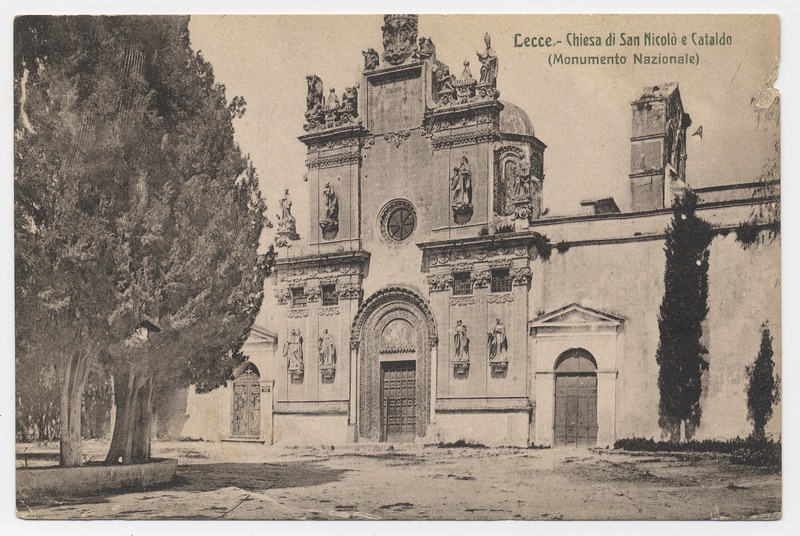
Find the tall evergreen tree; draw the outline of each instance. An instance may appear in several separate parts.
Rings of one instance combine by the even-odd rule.
[[[762,331],[760,349],[755,362],[745,368],[748,376],[747,396],[748,418],[753,424],[753,438],[760,440],[765,439],[765,427],[773,413],[774,404],[779,400],[780,385],[774,374],[772,338],[769,328],[764,324]]]
[[[154,391],[192,382],[207,390],[225,382],[261,304],[264,280],[274,255],[258,251],[265,210],[255,170],[234,142],[232,121],[244,111],[244,99],[226,100],[224,86],[215,83],[211,65],[189,47],[188,17],[19,17],[14,40],[18,50],[15,182],[18,327],[18,349],[26,357],[64,354],[68,375],[59,382],[71,386],[61,408],[78,408],[91,364],[99,359],[112,371],[117,414],[108,460],[130,462],[148,459]],[[77,434],[62,435],[62,445],[71,448],[66,465],[80,464],[80,422]],[[162,330],[149,341],[137,340],[132,334],[144,319]]]
[[[697,196],[689,190],[673,204],[673,220],[666,231],[665,255],[666,259],[664,279],[665,288],[658,321],[660,338],[656,358],[659,368],[658,384],[660,393],[659,412],[659,424],[663,435],[671,441],[682,440],[682,429],[689,438],[700,422],[702,412],[700,403],[702,372],[708,368],[708,363],[704,357],[707,351],[701,343],[702,326],[707,314],[709,247],[713,237],[710,225],[696,215]]]

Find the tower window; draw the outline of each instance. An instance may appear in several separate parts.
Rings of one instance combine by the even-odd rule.
[[[512,288],[512,282],[508,268],[504,268],[502,269],[493,269],[491,279],[491,292],[494,293],[510,292]]]
[[[472,289],[471,272],[458,272],[453,274],[453,295],[468,295],[472,293]]]
[[[291,289],[292,301],[292,308],[303,308],[307,306],[307,297],[304,291],[304,287],[294,287]]]
[[[333,283],[329,285],[322,285],[322,306],[332,306],[338,304],[338,295],[336,292],[336,287]]]

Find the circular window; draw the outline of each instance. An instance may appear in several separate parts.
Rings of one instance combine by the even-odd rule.
[[[394,200],[387,204],[381,212],[380,222],[382,235],[387,239],[396,242],[404,241],[410,237],[414,231],[416,226],[416,213],[413,205],[409,202],[405,200]]]

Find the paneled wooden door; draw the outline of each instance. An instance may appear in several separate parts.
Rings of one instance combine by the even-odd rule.
[[[593,373],[580,373],[576,374],[556,374],[556,380],[555,421],[554,442],[556,446],[595,446],[597,438],[597,376]]]
[[[381,392],[382,410],[381,420],[382,424],[381,441],[413,441],[415,432],[416,416],[416,409],[415,405],[416,395],[415,383],[416,367],[416,361],[397,361],[381,363]]]
[[[260,405],[261,388],[258,376],[247,372],[234,381],[231,432],[231,437],[250,438],[259,438],[261,433],[261,420]]]

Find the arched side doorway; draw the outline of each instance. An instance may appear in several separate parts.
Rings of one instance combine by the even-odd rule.
[[[576,348],[567,351],[560,355],[555,364],[555,404],[554,427],[554,445],[559,446],[595,446],[597,442],[598,423],[597,418],[597,365],[593,356],[585,349]]]
[[[241,374],[234,378],[231,411],[231,438],[254,439],[261,437],[261,393],[260,374],[257,367],[252,363],[247,363]]]
[[[431,421],[432,366],[437,339],[435,322],[426,301],[417,293],[404,287],[390,287],[377,292],[362,304],[353,323],[351,335],[352,360],[357,364],[355,393],[351,392],[351,396],[357,398],[357,405],[351,403],[351,424],[356,425],[358,438],[376,441],[412,441],[417,437],[424,437]]]

